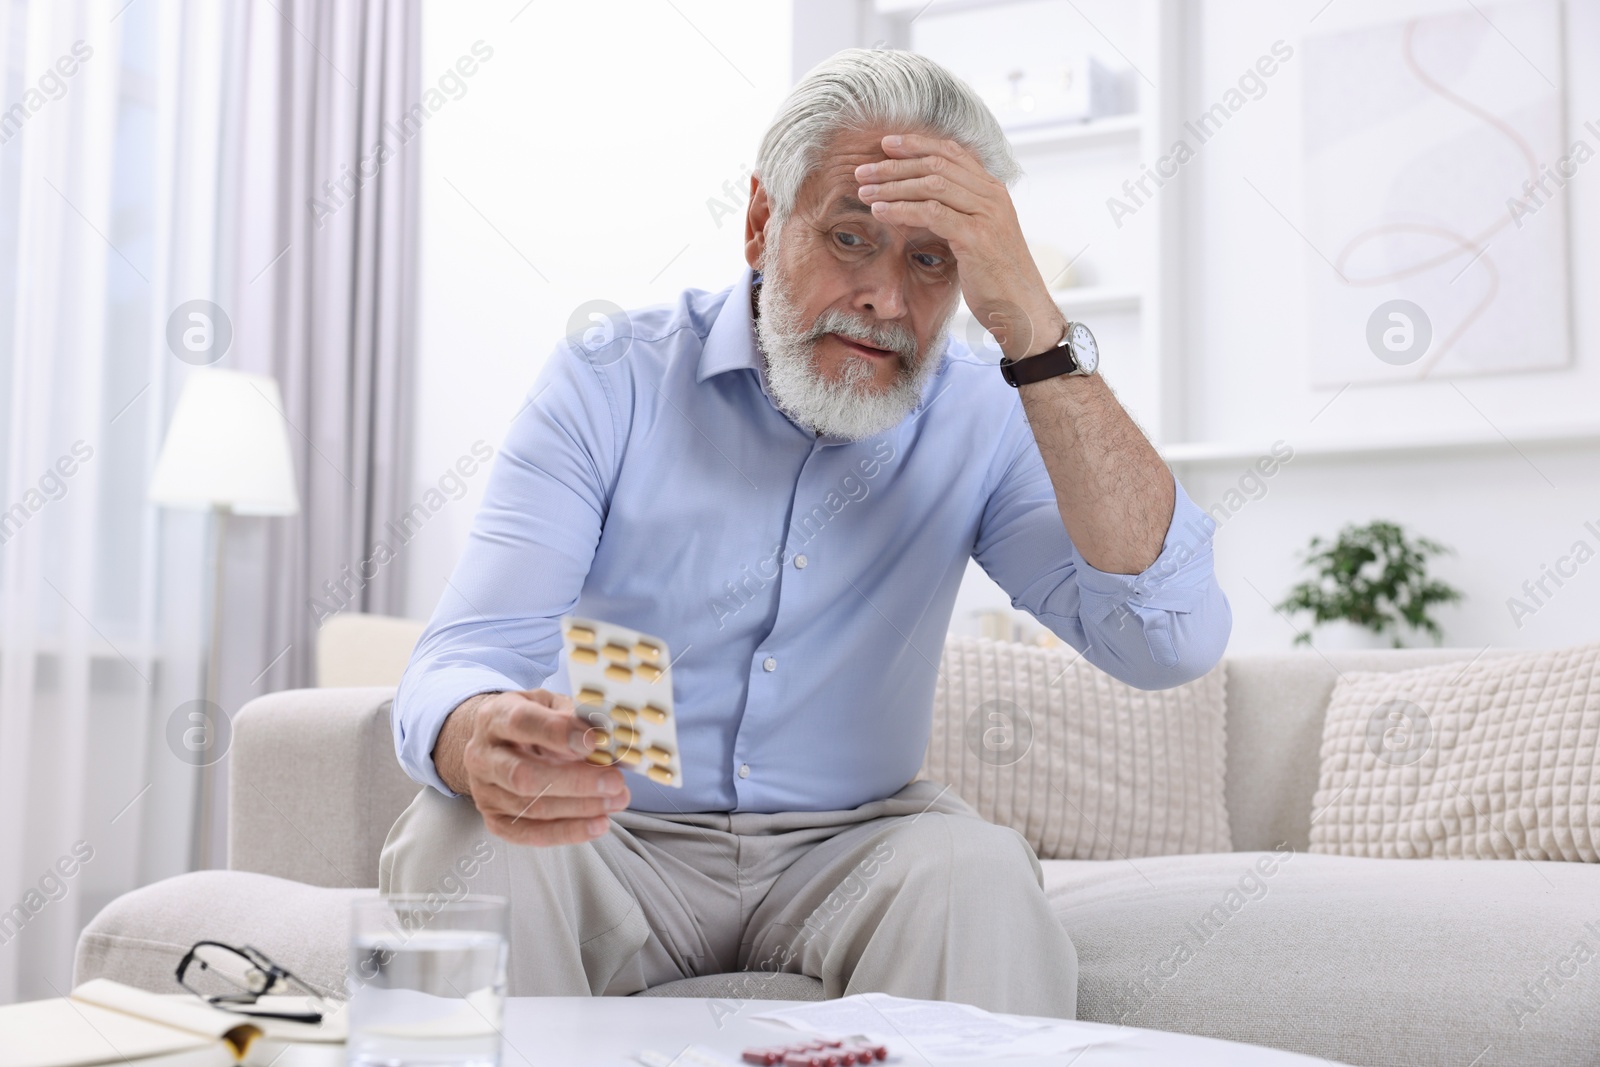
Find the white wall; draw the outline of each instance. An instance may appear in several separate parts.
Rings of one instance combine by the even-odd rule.
[[[1466,603],[1439,613],[1449,644],[1546,647],[1600,638],[1600,559],[1585,566],[1519,629],[1505,602],[1582,537],[1599,550],[1600,537],[1583,529],[1586,519],[1600,527],[1600,447],[1508,444],[1501,439],[1572,423],[1600,427],[1600,314],[1593,297],[1600,285],[1600,162],[1591,163],[1568,185],[1575,361],[1567,370],[1472,377],[1425,383],[1313,390],[1308,384],[1304,271],[1312,269],[1304,241],[1275,210],[1303,223],[1301,65],[1289,61],[1271,81],[1268,93],[1232,119],[1181,176],[1187,198],[1188,437],[1266,446],[1281,439],[1303,452],[1269,481],[1267,495],[1238,511],[1218,536],[1218,571],[1236,610],[1232,652],[1284,648],[1294,633],[1270,607],[1297,579],[1295,556],[1314,533],[1331,534],[1344,522],[1388,518],[1457,549],[1439,565],[1439,575],[1467,593]],[[1214,0],[1200,8],[1192,96],[1209,103],[1277,38],[1299,49],[1305,32],[1404,19],[1414,11],[1471,9],[1453,0],[1341,0],[1309,24],[1324,1],[1286,4],[1273,0]],[[1600,140],[1580,128],[1585,120],[1600,120],[1600,4],[1566,4],[1567,141],[1583,136],[1598,150]],[[1360,459],[1316,458],[1317,444],[1479,436],[1493,443],[1454,451]],[[1185,485],[1202,506],[1216,502],[1250,465],[1240,459],[1185,471]]]
[[[463,81],[466,92],[437,110],[420,136],[423,169],[416,472],[418,497],[480,439],[496,447],[544,360],[563,335],[572,310],[596,297],[628,308],[668,300],[685,288],[721,289],[742,269],[742,209],[714,218],[707,199],[725,199],[724,182],[744,183],[761,133],[790,84],[790,8],[787,0],[609,0],[604,4],[561,5],[515,0],[465,4],[433,0],[424,6],[423,86],[435,84],[480,39],[494,54]],[[408,548],[408,615],[430,615],[461,548],[487,478],[481,470],[468,482],[465,495],[436,514]]]
[[[1600,638],[1600,557],[1582,565],[1559,587],[1546,578],[1549,597],[1518,625],[1506,604],[1529,580],[1537,581],[1581,540],[1600,553],[1600,309],[1600,160],[1588,163],[1567,186],[1574,358],[1569,369],[1394,385],[1312,389],[1308,372],[1307,269],[1323,269],[1304,240],[1301,64],[1291,59],[1158,195],[1182,206],[1182,441],[1230,446],[1237,458],[1178,464],[1180,479],[1200,507],[1247,500],[1223,525],[1216,542],[1218,574],[1234,608],[1232,654],[1286,650],[1297,630],[1271,607],[1302,577],[1298,558],[1313,535],[1331,536],[1346,523],[1388,518],[1457,550],[1434,565],[1437,576],[1466,593],[1464,603],[1435,611],[1449,645],[1549,647]],[[1475,10],[1461,0],[1324,0],[1216,0],[1184,7],[1187,71],[1149,69],[1155,80],[1181,79],[1180,117],[1197,117],[1281,38],[1301,56],[1304,35],[1401,20],[1416,12]],[[1105,182],[1106,163],[1082,154],[1028,154],[1029,173],[1015,192],[1024,223],[1055,240],[1063,231],[1056,216],[1077,216],[1077,232],[1102,255],[1131,249],[1135,239],[1104,225],[1103,198],[1120,192]],[[1600,4],[1587,0],[1564,5],[1567,144],[1581,137],[1600,152],[1600,138],[1582,126],[1600,118]],[[953,626],[971,632],[971,612],[1006,607],[1005,595],[974,566],[963,589]],[[1473,441],[1478,444],[1357,456],[1327,454],[1329,449],[1393,441]],[[1149,61],[1134,26],[1097,18],[1099,30],[1143,67]],[[1254,460],[1280,440],[1296,454],[1268,480],[1249,477]],[[1590,430],[1589,444],[1530,443],[1523,437],[1583,425]],[[1003,4],[984,11],[1023,33],[1031,4]],[[1103,346],[1110,379],[1136,352],[1115,343]],[[1042,208],[1049,195],[1068,201],[1051,212]],[[1321,644],[1343,639],[1325,632]]]

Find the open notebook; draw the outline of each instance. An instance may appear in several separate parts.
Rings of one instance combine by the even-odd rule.
[[[141,1067],[228,1067],[244,1059],[255,1045],[288,1041],[341,1042],[346,1037],[343,1008],[326,1017],[320,1026],[277,1019],[259,1019],[211,1008],[193,996],[155,994],[106,979],[94,979],[75,988],[68,997],[0,1006],[0,1067],[90,1067],[134,1061]],[[260,1009],[282,1011],[304,1010],[306,997],[261,997]]]

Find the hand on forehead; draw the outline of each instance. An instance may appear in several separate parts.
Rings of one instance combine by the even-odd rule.
[[[892,161],[881,142],[889,135],[883,131],[847,131],[835,137],[800,189],[794,214],[820,229],[849,222],[880,232],[886,238],[898,238],[913,246],[941,243],[942,239],[925,227],[893,223],[877,216],[859,194],[863,182],[859,176],[862,166]]]

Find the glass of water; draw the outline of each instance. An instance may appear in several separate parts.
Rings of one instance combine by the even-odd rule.
[[[508,952],[508,914],[506,898],[470,895],[454,899],[435,894],[390,896],[357,900],[353,905],[347,986],[349,993],[347,1055],[348,1067],[499,1067]]]

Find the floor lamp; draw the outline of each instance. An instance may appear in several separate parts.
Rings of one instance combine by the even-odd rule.
[[[174,508],[207,510],[211,517],[211,601],[204,687],[205,698],[212,708],[220,708],[220,639],[223,610],[223,568],[229,516],[287,516],[300,510],[279,387],[272,378],[228,370],[195,369],[185,382],[152,477],[148,498],[156,504]],[[197,870],[212,866],[215,766],[218,758],[200,755],[191,844],[191,863]],[[206,722],[208,744],[214,736],[214,723]]]

